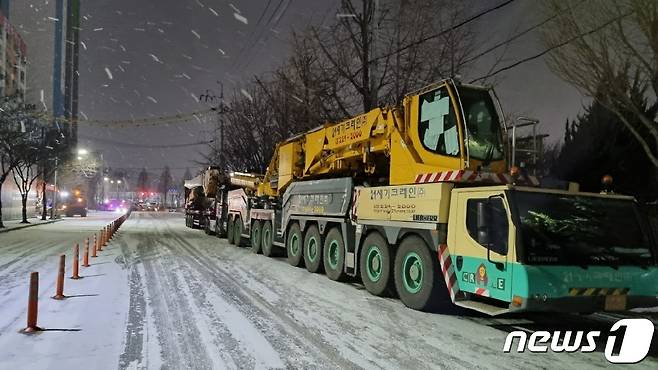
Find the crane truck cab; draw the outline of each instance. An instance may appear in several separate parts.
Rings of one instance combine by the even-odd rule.
[[[626,196],[576,192],[509,185],[505,186],[456,188],[452,190],[446,240],[440,260],[443,271],[450,270],[451,274],[444,276],[456,304],[492,314],[514,311],[544,311],[575,312],[620,311],[641,307],[658,306],[658,271],[656,246],[646,223],[641,216],[634,198]]]

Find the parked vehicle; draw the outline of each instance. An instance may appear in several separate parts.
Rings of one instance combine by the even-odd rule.
[[[338,281],[359,276],[368,292],[378,296],[397,295],[406,306],[419,310],[444,309],[457,305],[493,315],[516,311],[561,311],[574,312],[615,311],[658,305],[658,272],[656,246],[632,196],[579,192],[577,184],[563,183],[559,189],[542,187],[541,181],[508,164],[503,137],[504,124],[493,93],[485,88],[447,80],[406,96],[401,107],[378,108],[338,123],[325,125],[279,143],[265,175],[249,175],[253,181],[242,184],[236,174],[229,174],[226,183],[239,187],[221,195],[221,208],[215,196],[214,221],[232,244],[250,243],[252,251],[269,256],[285,254],[289,263]],[[204,226],[209,193],[197,208],[190,208],[187,225]]]

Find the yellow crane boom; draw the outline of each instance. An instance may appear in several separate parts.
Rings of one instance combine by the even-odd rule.
[[[278,144],[263,180],[258,186],[258,196],[279,196],[292,181],[317,178],[347,176],[366,179],[372,184],[385,185],[397,185],[414,183],[425,174],[456,170],[484,170],[500,173],[506,170],[501,119],[489,89],[478,86],[458,84],[449,79],[432,85],[406,96],[401,106],[378,108],[337,123],[328,123]]]

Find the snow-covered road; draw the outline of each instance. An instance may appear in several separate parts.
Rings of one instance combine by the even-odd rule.
[[[57,255],[70,252],[71,246],[110,220],[110,215],[94,215],[87,219],[76,219],[0,234],[0,368],[60,369],[64,368],[125,369],[143,368],[194,369],[250,369],[255,368],[342,369],[507,368],[597,368],[610,366],[602,352],[587,353],[505,354],[502,350],[507,332],[515,330],[608,330],[616,316],[532,315],[492,318],[475,315],[443,315],[419,312],[405,308],[398,300],[370,296],[358,282],[338,283],[287,264],[284,259],[270,259],[230,245],[224,240],[184,227],[183,215],[171,213],[134,213],[108,247],[92,262],[92,266],[81,270],[82,280],[66,279],[65,294],[73,296],[65,301],[53,301]],[[52,330],[29,336],[17,333],[24,325],[29,271],[40,271],[39,325]],[[635,367],[657,368],[657,352],[655,343],[650,357]],[[656,314],[645,314],[656,323]]]

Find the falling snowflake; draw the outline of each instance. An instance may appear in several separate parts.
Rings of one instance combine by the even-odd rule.
[[[228,4],[234,11],[234,12],[238,13],[242,13],[241,12],[234,4],[230,3]]]
[[[156,104],[158,103],[156,99],[150,96],[147,96],[147,100],[148,99],[154,103]]]
[[[109,80],[112,80],[113,78],[113,76],[109,68],[107,67],[105,67],[105,71]]]
[[[235,13],[233,14],[235,19],[245,24],[248,24],[248,20],[245,17],[238,13]]]
[[[148,54],[155,62],[163,64],[161,63],[163,63],[158,57],[153,54]]]
[[[253,98],[245,89],[241,89],[241,93],[251,102],[253,102]]]
[[[199,39],[201,39],[201,37],[199,33],[194,30],[191,30],[192,33]]]
[[[215,16],[219,16],[219,15],[213,8],[209,7],[208,8]]]

